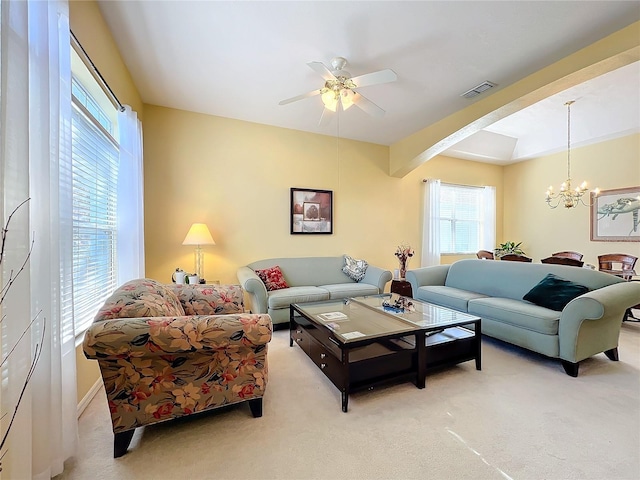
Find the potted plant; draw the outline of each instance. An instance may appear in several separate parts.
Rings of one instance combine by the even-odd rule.
[[[525,252],[520,248],[521,242],[517,243],[508,241],[501,244],[494,250],[494,255],[499,258],[507,254],[525,255]]]

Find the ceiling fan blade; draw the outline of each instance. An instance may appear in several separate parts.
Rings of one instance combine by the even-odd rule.
[[[306,64],[312,69],[322,76],[326,80],[335,80],[336,77],[330,71],[323,63],[319,62],[310,62]]]
[[[307,93],[283,100],[279,102],[279,105],[284,105],[290,103],[307,98],[320,94],[320,90],[319,89]]]
[[[324,108],[319,122],[318,126],[323,127],[328,125],[331,121],[333,117],[333,113],[330,109]]]
[[[356,88],[359,88],[372,85],[392,82],[397,80],[397,74],[393,70],[389,69],[385,69],[351,78],[351,80],[356,86]]]
[[[356,92],[354,93],[353,99],[353,103],[358,107],[367,113],[373,116],[378,117],[382,117],[385,115],[385,111],[367,98]]]

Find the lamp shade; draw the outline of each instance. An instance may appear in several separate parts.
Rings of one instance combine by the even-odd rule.
[[[190,228],[182,244],[185,245],[215,245],[215,241],[214,241],[206,224],[202,223],[194,223]]]

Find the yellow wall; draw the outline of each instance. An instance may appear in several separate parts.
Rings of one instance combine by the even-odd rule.
[[[567,153],[560,153],[539,158],[505,167],[504,182],[504,240],[522,241],[524,251],[536,261],[562,249],[583,252],[585,262],[597,265],[597,255],[605,253],[628,253],[640,257],[640,242],[590,242],[590,209],[584,206],[568,210],[562,207],[551,210],[544,201],[546,188],[553,184],[555,191],[566,178]],[[636,134],[580,148],[571,148],[571,174],[576,185],[586,180],[591,188],[611,189],[640,186],[640,135]]]
[[[238,267],[259,259],[283,256],[332,256],[346,253],[391,270],[398,268],[394,254],[397,244],[405,242],[415,247],[419,254],[423,178],[432,177],[455,183],[496,186],[501,199],[502,168],[439,156],[400,180],[387,174],[389,147],[325,136],[149,105],[145,105],[144,141],[145,161],[145,242],[147,276],[167,283],[174,268],[193,269],[193,247],[180,245],[192,222],[207,223],[216,242],[215,246],[205,247],[205,278],[226,283],[237,283],[236,271]],[[290,187],[314,188],[332,190],[334,197],[334,235],[290,235]],[[501,217],[502,206],[499,201],[498,210]]]
[[[144,114],[142,100],[121,57],[111,34],[101,14],[97,5],[94,1],[71,1],[69,5],[70,13],[70,28],[121,103],[130,105],[134,111],[138,112],[138,117],[142,119]],[[85,359],[80,345],[76,350],[77,378],[77,388],[78,402],[81,401],[100,377],[97,362]]]

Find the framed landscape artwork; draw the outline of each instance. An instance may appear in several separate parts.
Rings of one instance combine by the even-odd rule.
[[[640,242],[640,186],[608,190],[602,190],[597,197],[591,194],[591,241]]]
[[[291,207],[290,212],[290,234],[333,234],[333,210],[332,191],[326,190],[307,189],[299,188],[290,188],[291,199],[290,203]]]

